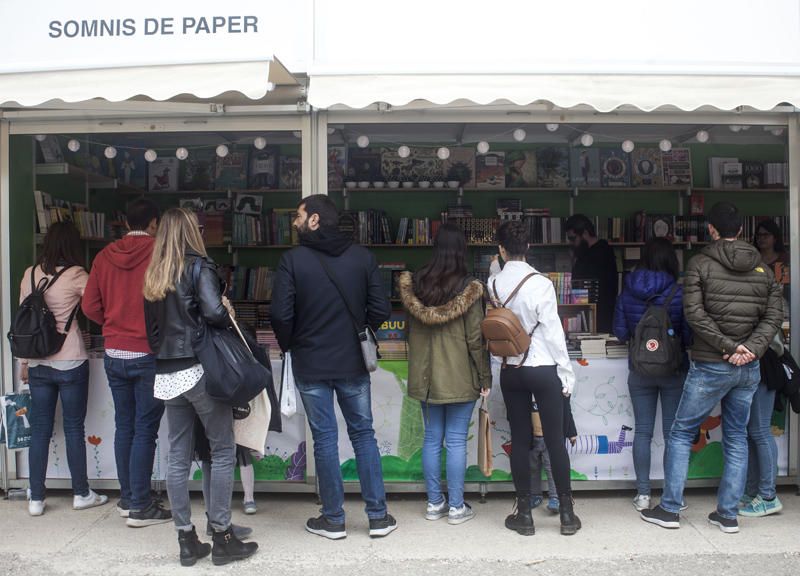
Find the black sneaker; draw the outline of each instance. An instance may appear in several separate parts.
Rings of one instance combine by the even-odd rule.
[[[116,507],[119,514],[122,518],[128,518],[130,511],[130,504],[128,501],[120,499],[117,503]]]
[[[659,505],[651,509],[640,511],[640,517],[645,521],[669,529],[676,529],[680,528],[680,518],[678,513],[672,513],[667,511]]]
[[[126,525],[129,527],[136,528],[149,526],[168,522],[172,519],[172,515],[171,511],[163,508],[156,502],[151,502],[146,509],[140,511],[130,510]]]
[[[397,522],[394,517],[387,513],[382,519],[369,519],[369,536],[372,538],[382,537],[386,536],[397,529]]]
[[[709,514],[708,519],[711,524],[717,526],[722,532],[731,534],[732,533],[739,533],[739,528],[738,521],[735,517],[734,519],[729,519],[722,516],[716,511]]]
[[[343,539],[347,536],[344,522],[340,524],[335,524],[331,522],[323,515],[316,518],[310,518],[307,522],[305,527],[308,532],[333,540]]]

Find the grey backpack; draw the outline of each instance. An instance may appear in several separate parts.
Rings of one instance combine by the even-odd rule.
[[[683,360],[681,337],[675,333],[668,310],[679,285],[675,283],[662,305],[650,304],[637,325],[629,350],[632,370],[640,375],[649,376],[668,376],[676,374],[681,367]]]

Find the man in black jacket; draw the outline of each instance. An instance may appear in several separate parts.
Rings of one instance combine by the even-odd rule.
[[[595,331],[603,333],[611,333],[613,328],[613,318],[618,290],[618,284],[617,263],[614,251],[607,241],[597,237],[595,227],[589,218],[582,214],[575,214],[567,219],[565,226],[568,242],[573,246],[574,258],[572,276],[573,280],[598,280],[598,294],[596,312],[596,324]]]
[[[339,213],[332,201],[325,195],[311,195],[300,203],[293,224],[298,231],[301,246],[285,253],[281,259],[274,281],[271,319],[281,350],[291,352],[293,373],[313,435],[316,468],[323,515],[308,520],[306,528],[309,532],[332,539],[345,538],[344,494],[338,449],[338,429],[333,401],[335,391],[355,454],[362,495],[366,503],[371,537],[386,536],[397,527],[396,521],[387,511],[380,456],[374,434],[371,406],[370,379],[362,354],[357,329],[367,325],[376,330],[390,316],[391,306],[386,296],[375,257],[366,249],[356,245],[338,230]],[[323,266],[323,260],[348,300],[347,305]]]

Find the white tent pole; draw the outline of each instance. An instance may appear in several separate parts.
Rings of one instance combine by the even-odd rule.
[[[792,286],[790,301],[791,351],[794,358],[800,358],[800,300],[794,296],[798,294],[797,287],[800,287],[800,115],[793,114],[789,117],[788,132],[788,145],[787,158],[789,169],[789,217],[790,239],[790,286]],[[796,483],[800,494],[800,436],[800,427],[796,421],[790,432],[790,446],[793,440],[796,447],[794,455],[790,455],[790,470],[793,465],[797,474]]]

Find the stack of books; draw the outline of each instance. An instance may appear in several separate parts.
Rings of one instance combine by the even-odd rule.
[[[593,335],[580,339],[581,354],[583,358],[606,358],[606,337],[603,335]]]
[[[621,342],[616,338],[611,338],[607,339],[606,346],[606,354],[608,358],[628,358],[628,348],[627,344]]]

